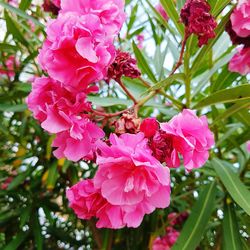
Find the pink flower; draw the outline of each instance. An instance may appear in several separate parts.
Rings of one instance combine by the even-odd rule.
[[[207,160],[209,156],[209,150],[214,144],[214,137],[213,133],[209,129],[207,120],[206,116],[197,117],[192,110],[185,109],[184,111],[173,118],[167,123],[162,123],[161,126],[162,131],[166,134],[163,136],[167,136],[172,150],[165,152],[169,155],[168,157],[173,161],[173,165],[176,166],[175,162],[179,163],[179,158],[178,153],[182,155],[184,163],[185,168],[190,171],[194,168],[198,168],[202,166]]]
[[[240,0],[237,6],[234,10],[230,18],[232,23],[232,27],[238,36],[243,37],[249,37],[250,35],[250,1],[248,0]]]
[[[125,227],[127,225],[130,227],[138,227],[138,218],[141,219],[138,215],[146,213],[148,208],[141,205],[141,204],[133,206],[123,206],[113,205],[108,202],[101,194],[101,190],[96,188],[94,185],[93,180],[83,180],[67,190],[66,194],[69,201],[71,207],[80,219],[90,219],[95,216],[98,220],[96,226],[99,228],[108,228],[117,229]]]
[[[139,49],[143,49],[143,44],[145,39],[143,34],[140,34],[136,36],[138,43],[138,45],[137,45]]]
[[[32,91],[27,99],[27,103],[29,108],[33,113],[34,117],[41,122],[41,126],[46,130],[51,133],[58,133],[63,131],[68,130],[72,127],[72,121],[73,117],[91,111],[91,103],[87,101],[87,97],[86,92],[70,92],[64,88],[62,84],[50,78],[42,77],[40,78],[36,77],[32,85]]]
[[[91,160],[94,158],[94,153],[96,149],[96,142],[105,136],[104,132],[95,124],[91,122],[88,118],[82,117],[75,117],[74,121],[71,117],[71,126],[69,131],[64,131],[57,134],[51,146],[58,148],[54,152],[55,157],[59,158],[66,158],[72,161],[78,161],[82,159]]]
[[[61,6],[62,8],[62,13],[69,12],[75,12],[80,15],[91,14],[95,14],[100,18],[101,22],[104,25],[106,33],[112,36],[119,32],[125,20],[124,6],[125,2],[124,0],[73,0],[75,1],[69,0],[62,0]]]
[[[7,75],[9,77],[14,77],[15,75],[15,71],[18,67],[19,66],[19,62],[16,59],[14,55],[12,55],[8,57],[4,63],[4,65],[0,65],[0,75]]]
[[[155,118],[147,118],[143,120],[140,126],[140,131],[144,133],[145,137],[150,138],[148,137],[153,137],[159,129],[159,124]]]
[[[162,237],[157,237],[153,242],[152,250],[170,250],[173,245],[174,245],[178,238],[180,234],[178,231],[171,227],[167,227],[166,230],[166,234]]]
[[[113,134],[110,137],[109,146],[105,143],[98,142],[98,148],[97,163],[99,167],[96,173],[94,180],[95,187],[100,189],[102,195],[110,204],[120,206],[124,212],[126,210],[126,215],[124,218],[124,222],[129,226],[135,227],[139,226],[143,218],[144,214],[153,212],[157,208],[164,208],[168,206],[170,201],[170,178],[168,168],[164,168],[151,154],[152,153],[147,144],[147,140],[142,132],[137,134],[124,134],[119,137]]]
[[[198,44],[200,48],[203,44],[207,44],[209,39],[214,38],[216,35],[214,31],[215,27],[216,29],[217,24],[214,18],[209,12],[211,8],[209,4],[208,4],[206,0],[187,0],[184,6],[181,10],[181,19],[184,24],[187,28],[188,34],[189,35],[193,33],[197,35],[199,40]]]
[[[60,14],[57,19],[50,22],[47,27],[47,38],[40,52],[38,59],[43,69],[46,70],[51,77],[61,82],[70,89],[75,88],[85,89],[90,83],[103,79],[107,72],[108,67],[115,57],[115,51],[111,39],[107,40],[105,30],[101,24],[97,15],[85,15],[79,16],[75,13],[67,13],[65,14]],[[75,0],[70,2],[75,4]]]
[[[250,141],[247,141],[247,150],[250,154]]]
[[[66,191],[66,195],[69,201],[71,207],[80,219],[89,219],[95,216],[97,211],[104,205],[105,205],[105,201],[102,197],[100,193],[96,189],[94,186],[93,182],[90,178],[89,180],[84,180],[79,182]]]
[[[229,70],[232,72],[237,72],[243,75],[250,73],[250,47],[248,48],[238,48],[238,53],[236,53],[230,61],[229,66]]]
[[[162,17],[164,19],[167,21],[169,18],[164,8],[163,7],[159,2],[155,7],[155,8]]]

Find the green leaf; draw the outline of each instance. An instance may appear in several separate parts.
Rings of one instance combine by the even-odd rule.
[[[217,174],[226,188],[229,193],[237,204],[249,215],[250,215],[250,201],[249,196],[250,198],[250,192],[247,188],[242,182],[239,178],[237,174],[233,170],[233,166],[229,163],[225,161],[220,160],[216,158],[212,159],[212,164]]]
[[[181,35],[183,38],[184,36],[184,26],[180,21],[180,17],[178,12],[177,11],[175,4],[173,0],[160,0],[161,3],[166,12],[170,18],[174,23],[177,29]]]
[[[21,32],[19,26],[18,28],[18,24],[11,18],[7,12],[8,11],[3,12],[5,13],[5,18],[8,32],[10,32],[13,36],[16,39],[20,42],[27,47],[29,46],[29,44]]]
[[[192,209],[191,213],[187,220],[175,245],[170,249],[175,250],[187,250],[196,249],[196,248],[201,240],[205,230],[210,217],[214,209],[214,206],[216,194],[216,182],[213,182],[204,188],[197,201]]]
[[[52,164],[53,165],[49,167],[48,174],[47,182],[46,182],[48,190],[49,189],[54,189],[54,188],[56,184],[56,182],[59,176],[57,168],[58,162],[56,161]]]
[[[18,249],[18,248],[22,243],[23,242],[24,242],[28,235],[28,232],[26,232],[20,231],[15,237],[8,245],[3,248],[3,250],[14,250]]]
[[[31,4],[32,0],[22,0],[19,6],[19,9],[23,11],[27,10]]]
[[[137,4],[133,7],[130,17],[129,22],[127,26],[127,33],[129,33],[135,21],[137,16],[138,4]]]
[[[4,43],[0,43],[0,51],[9,51],[7,52],[11,51],[9,52],[17,51],[18,49],[16,46]]]
[[[35,24],[43,28],[45,28],[45,26],[36,19],[33,17],[27,14],[23,11],[20,9],[14,7],[2,1],[0,1],[0,5],[12,12],[23,18],[27,20],[30,20]]]
[[[141,51],[137,46],[133,40],[133,42],[132,44],[135,55],[138,62],[139,69],[140,67],[142,71],[142,72],[146,74],[152,82],[156,83],[157,81],[155,76],[153,72],[149,66],[146,60]]]
[[[230,107],[226,109],[226,111],[221,114],[215,117],[217,118],[214,120],[212,125],[213,125],[231,116],[241,110],[248,107],[249,105],[249,101],[244,101],[240,102],[240,101]]]
[[[203,99],[197,104],[192,108],[196,109],[199,109],[208,106],[220,103],[227,103],[241,101],[250,99],[250,84],[243,84],[243,85],[232,88],[219,91],[214,93],[207,97]]]
[[[26,110],[27,110],[27,105],[25,104],[1,104],[0,108],[0,112],[22,112]]]
[[[20,228],[22,229],[25,224],[29,221],[31,213],[32,207],[33,206],[28,206],[30,207],[25,207],[20,214]]]
[[[242,250],[242,246],[240,237],[238,224],[237,219],[235,212],[233,203],[229,204],[225,204],[224,210],[223,229],[223,244],[222,246],[223,250],[229,250],[227,249],[234,250]]]
[[[94,104],[95,105],[105,107],[115,106],[115,105],[132,106],[133,104],[133,102],[129,100],[125,99],[118,98],[112,97],[106,97],[92,96],[88,96],[88,100]]]
[[[150,91],[158,90],[162,88],[167,88],[176,80],[182,81],[184,80],[184,76],[186,76],[182,73],[176,73],[161,81],[152,86],[147,92],[152,92]]]
[[[20,173],[15,177],[9,185],[7,189],[8,190],[12,190],[14,189],[24,182],[27,177],[29,176],[32,170],[31,168],[26,171],[27,172]]]
[[[218,16],[221,12],[231,1],[232,0],[216,0],[218,1],[213,1],[215,4],[212,10],[212,15],[214,16]]]
[[[37,212],[36,212],[34,220],[33,229],[34,236],[35,240],[36,248],[38,250],[42,250],[43,248],[43,237],[41,231],[41,226],[39,222],[39,216]]]

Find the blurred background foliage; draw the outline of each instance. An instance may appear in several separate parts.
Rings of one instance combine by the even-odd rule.
[[[32,78],[43,74],[37,64],[36,57],[45,37],[45,24],[50,15],[30,0],[21,0],[19,6],[14,7],[7,2],[0,0],[1,12],[0,68],[6,70],[6,60],[11,56],[15,57],[14,74],[0,74],[0,249],[8,250],[23,249],[99,249],[101,244],[102,249],[149,249],[154,238],[164,233],[164,229],[167,225],[167,215],[171,212],[188,212],[190,216],[184,225],[179,227],[181,235],[172,249],[190,250],[195,249],[219,249],[234,250],[249,249],[250,209],[249,189],[250,161],[245,144],[250,138],[250,118],[249,109],[250,91],[249,78],[228,71],[228,63],[235,51],[224,29],[234,5],[230,0],[210,0],[212,11],[219,24],[216,30],[217,37],[209,41],[208,45],[200,49],[197,45],[197,38],[191,36],[188,41],[184,57],[184,65],[172,76],[166,79],[174,64],[178,60],[184,28],[179,21],[179,11],[186,0],[176,0],[176,6],[173,0],[160,0],[170,17],[167,23],[154,9],[156,2],[152,0],[126,0],[127,20],[117,42],[117,47],[133,53],[143,74],[143,79],[152,84],[150,89],[144,85],[142,80],[123,79],[127,87],[135,96],[139,97],[152,90],[163,91],[164,95],[155,95],[140,111],[140,117],[157,116],[158,121],[167,121],[181,109],[183,105],[197,110],[199,114],[206,114],[216,138],[216,144],[211,154],[211,160],[202,168],[187,174],[183,168],[171,171],[172,191],[170,208],[159,210],[145,217],[143,224],[138,229],[106,230],[97,230],[93,221],[88,222],[77,219],[68,205],[65,195],[65,189],[80,180],[94,175],[96,166],[83,162],[73,163],[63,159],[59,160],[53,158],[51,144],[53,138],[42,130],[39,124],[34,120],[25,103],[25,99],[30,91]],[[97,106],[103,106],[107,111],[114,112],[132,104],[122,93],[118,86],[112,84],[108,86],[100,82],[101,89],[100,94],[88,98]],[[142,33],[144,37],[144,45],[142,49],[138,49],[138,36]],[[105,129],[110,130],[108,124]]]

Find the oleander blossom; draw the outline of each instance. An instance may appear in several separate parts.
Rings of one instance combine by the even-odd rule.
[[[199,47],[200,47],[205,44],[207,44],[209,39],[214,38],[216,35],[214,31],[215,27],[216,29],[217,24],[214,18],[209,12],[211,8],[207,1],[203,0],[187,0],[184,6],[181,10],[181,20],[184,24],[186,27],[186,31],[188,36],[192,34],[196,34],[198,37],[199,42],[198,43]]]
[[[101,23],[105,28],[106,34],[113,36],[119,32],[125,20],[126,16],[124,10],[125,5],[125,1],[123,0],[73,0],[75,1],[69,0],[62,0],[61,6],[62,8],[62,13],[70,12],[74,12],[80,15],[91,14],[97,15],[100,19]]]
[[[149,138],[154,136],[159,129],[159,124],[157,120],[155,119],[157,118],[148,118],[144,119],[141,123],[140,127],[140,131],[144,133],[145,137]]]
[[[173,165],[176,167],[179,163],[179,154],[182,155],[184,165],[187,171],[190,171],[194,168],[198,168],[205,164],[208,159],[209,155],[209,150],[214,144],[214,135],[210,130],[208,126],[208,122],[206,116],[197,117],[194,111],[186,109],[181,113],[172,118],[169,122],[165,123],[161,123],[160,127],[164,134],[164,136],[168,136],[168,140],[173,150],[167,152],[170,156],[169,158],[173,161]]]
[[[104,142],[99,142],[97,146],[97,163],[99,167],[94,178],[94,184],[96,188],[100,189],[102,196],[112,205],[120,206],[125,213],[123,220],[124,224],[130,227],[138,227],[141,223],[145,214],[151,213],[157,208],[165,208],[169,205],[170,199],[170,177],[168,168],[164,168],[152,155],[152,153],[147,144],[147,140],[142,132],[136,134],[124,134],[118,137],[112,133],[109,139],[109,145]]]
[[[69,92],[61,83],[54,80],[50,78],[44,77],[37,77],[32,84],[32,91],[29,95],[27,99],[27,103],[28,107],[33,113],[34,118],[38,120],[41,124],[42,128],[51,133],[59,133],[68,130],[72,127],[72,118],[85,113],[91,111],[91,103],[87,101],[87,95],[92,89],[88,89],[84,92]]]
[[[101,128],[100,128],[88,118],[83,116],[71,117],[71,126],[69,130],[61,132],[56,134],[56,137],[53,142],[51,146],[57,148],[53,153],[58,159],[63,158],[76,162],[82,159],[87,160],[93,160],[95,156],[96,147],[96,143],[106,135]]]
[[[89,179],[87,180],[83,180],[73,186],[66,191],[66,195],[69,201],[69,205],[80,219],[90,219],[94,217],[98,219],[96,224],[97,228],[107,228],[118,229],[122,228],[126,226],[133,227],[137,226],[138,220],[137,215],[144,214],[148,211],[152,211],[147,207],[143,207],[142,204],[131,206],[126,206],[112,205],[102,196],[101,191],[94,186],[94,179]]]
[[[238,50],[236,54],[234,55],[230,61],[229,66],[229,70],[232,72],[236,72],[241,74],[242,75],[246,75],[250,73],[250,47],[246,47],[248,48],[238,48]]]
[[[67,88],[71,89],[73,88],[84,89],[91,83],[103,79],[107,72],[108,67],[115,57],[115,50],[111,39],[106,37],[106,31],[102,25],[98,16],[90,14],[79,16],[76,13],[69,12],[59,15],[56,20],[50,21],[47,27],[47,37],[39,54],[38,59],[43,69],[46,70],[51,77],[63,83]]]
[[[13,77],[15,76],[15,72],[18,67],[19,67],[19,63],[16,59],[15,56],[12,55],[7,58],[6,59],[4,63],[4,64],[0,65],[0,75],[5,75],[9,77]]]
[[[152,250],[170,250],[173,245],[174,245],[178,238],[180,234],[179,232],[172,227],[167,227],[166,230],[166,234],[164,236],[160,237],[158,237],[153,241]]]
[[[249,141],[248,140],[246,144],[246,148],[248,152],[249,154],[250,152],[250,140]]]
[[[164,20],[168,21],[169,18],[167,13],[163,7],[159,2],[155,7],[155,8],[162,17]]]
[[[233,31],[231,20],[229,20],[226,26],[226,30],[229,35],[231,40],[234,45],[242,44],[243,45],[246,47],[250,47],[250,36],[248,37],[242,37],[238,36],[234,30]]]
[[[141,76],[141,73],[137,66],[137,62],[136,59],[132,58],[129,52],[123,52],[119,50],[117,50],[115,59],[108,69],[107,79],[108,83],[111,79],[113,79],[118,82],[120,82],[122,76],[125,76],[131,78],[137,78]]]
[[[250,38],[250,1],[248,0],[239,0],[237,7],[236,7],[231,15],[230,19],[232,23],[232,27],[238,36],[243,37],[248,37],[249,40]]]

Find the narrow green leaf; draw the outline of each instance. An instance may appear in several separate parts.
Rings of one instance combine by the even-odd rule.
[[[197,104],[192,108],[197,109],[212,105],[219,103],[227,103],[241,101],[250,99],[250,86],[249,84],[245,84],[236,87],[219,91],[214,93],[207,97],[203,99]]]
[[[27,105],[25,104],[1,104],[0,108],[0,112],[22,112],[26,110],[27,110]]]
[[[7,12],[8,11],[3,12],[5,13],[5,18],[8,32],[10,32],[13,36],[16,39],[20,42],[27,47],[29,46],[29,44],[26,39],[25,39],[23,35],[18,27],[18,24],[11,18]]]
[[[7,189],[8,190],[12,190],[14,189],[24,182],[26,178],[30,175],[31,171],[31,169],[30,169],[25,172],[18,174],[12,181],[9,185]]]
[[[56,160],[50,167],[48,171],[48,176],[46,184],[47,184],[47,188],[50,189],[54,189],[56,182],[59,176],[57,169],[57,166],[58,164]]]
[[[174,250],[187,250],[196,249],[196,248],[201,240],[207,225],[210,217],[214,209],[214,206],[216,194],[216,182],[214,182],[209,185],[205,187],[200,196],[198,200],[195,204],[187,221],[186,222],[176,243],[171,249]]]
[[[33,227],[33,231],[35,240],[36,248],[38,250],[42,250],[43,248],[43,237],[41,231],[41,226],[39,222],[38,211],[35,215]]]
[[[212,164],[217,174],[226,188],[229,193],[237,204],[249,215],[250,215],[250,202],[249,198],[250,196],[250,192],[247,188],[241,181],[238,176],[233,170],[233,166],[229,163],[225,161],[220,160],[216,158],[212,159]]]
[[[14,250],[18,249],[18,248],[22,243],[23,242],[24,242],[28,235],[28,232],[26,232],[20,231],[16,236],[8,245],[3,248],[3,250]]]
[[[177,73],[173,75],[172,75],[169,77],[157,83],[150,88],[147,92],[149,92],[163,88],[167,88],[176,80],[182,81],[184,80],[184,76],[186,76],[182,73]]]
[[[127,33],[129,33],[136,19],[138,7],[138,4],[137,4],[133,7],[130,17],[129,22],[127,26]]]
[[[30,207],[25,207],[20,214],[20,228],[22,229],[25,224],[29,221],[31,213],[32,207],[33,206],[28,206]]]
[[[31,4],[32,0],[22,0],[19,6],[19,9],[23,11],[27,10]]]
[[[171,19],[174,23],[177,29],[181,35],[183,38],[184,36],[184,26],[180,21],[180,17],[178,12],[177,11],[175,4],[173,0],[160,0],[161,3],[163,7]]]
[[[36,19],[33,17],[27,14],[23,11],[8,4],[0,0],[0,5],[4,7],[6,9],[10,11],[27,20],[30,20],[35,24],[43,28],[46,27]]]
[[[217,118],[214,120],[212,125],[213,125],[219,122],[220,121],[222,121],[227,118],[231,116],[241,110],[248,107],[249,105],[249,101],[241,101],[243,102],[238,102],[230,107],[231,108],[226,109],[226,111],[221,114],[215,117]]]
[[[222,246],[223,250],[229,250],[227,249],[234,250],[242,250],[242,246],[240,237],[238,224],[237,219],[235,212],[233,203],[229,204],[225,204],[224,210],[223,229],[223,244]]]
[[[132,44],[135,55],[138,62],[138,66],[141,68],[142,72],[146,74],[152,82],[156,83],[157,81],[155,76],[153,72],[149,66],[146,60],[141,51],[137,46],[133,40],[133,42]]]
[[[118,98],[112,97],[106,97],[92,96],[88,96],[88,100],[94,104],[94,105],[106,107],[114,106],[117,105],[130,106],[134,103],[132,101],[125,99]]]
[[[11,52],[19,50],[18,49],[16,46],[4,43],[0,43],[0,51],[10,51]]]

